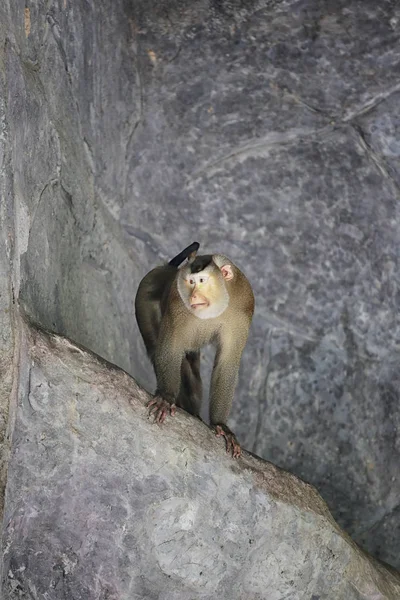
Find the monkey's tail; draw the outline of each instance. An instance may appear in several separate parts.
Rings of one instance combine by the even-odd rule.
[[[197,252],[199,248],[200,244],[197,242],[193,242],[170,261],[169,260],[169,265],[176,267],[177,267],[187,258],[192,254],[198,253]]]

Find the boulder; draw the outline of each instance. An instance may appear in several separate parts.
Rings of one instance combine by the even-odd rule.
[[[159,600],[224,600],[339,599],[354,600],[397,600],[400,596],[400,575],[367,555],[336,524],[323,500],[312,486],[247,452],[237,461],[226,454],[224,444],[204,423],[180,410],[162,426],[154,424],[145,406],[149,396],[129,375],[67,340],[21,324],[20,363],[20,382],[13,429],[2,543],[3,552],[2,595],[3,600],[32,599],[73,600]]]

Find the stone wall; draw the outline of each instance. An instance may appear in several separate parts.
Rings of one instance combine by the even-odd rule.
[[[130,2],[123,0],[32,2],[5,0],[0,7],[0,68],[2,129],[0,218],[13,228],[1,232],[1,322],[3,329],[1,360],[8,378],[2,380],[1,396],[6,399],[11,387],[12,330],[8,313],[12,284],[22,306],[35,321],[82,344],[129,372],[147,387],[154,381],[133,317],[133,299],[141,276],[196,238],[205,252],[222,251],[242,266],[254,286],[257,308],[230,422],[244,447],[316,484],[340,524],[369,551],[399,567],[399,345],[400,143],[399,118],[400,8],[396,2],[379,3],[370,0],[279,2],[201,1]],[[205,377],[210,373],[211,355],[205,352]],[[6,401],[2,400],[3,422],[7,419]]]

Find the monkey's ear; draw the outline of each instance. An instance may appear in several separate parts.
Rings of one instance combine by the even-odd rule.
[[[225,264],[227,265],[223,265],[220,269],[223,276],[226,281],[232,280],[234,276],[233,274],[232,267],[230,264]]]

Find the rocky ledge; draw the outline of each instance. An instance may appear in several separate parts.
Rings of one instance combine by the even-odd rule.
[[[22,325],[21,330],[18,398],[12,412],[12,445],[8,474],[3,535],[2,599],[7,600],[27,599],[76,600],[188,600],[197,599],[262,600],[302,599],[323,600],[398,599],[400,595],[400,575],[363,552],[336,524],[321,497],[312,486],[245,451],[236,462],[226,454],[222,441],[202,422],[180,411],[161,427],[153,423],[145,406],[148,395],[125,373],[65,339]]]

